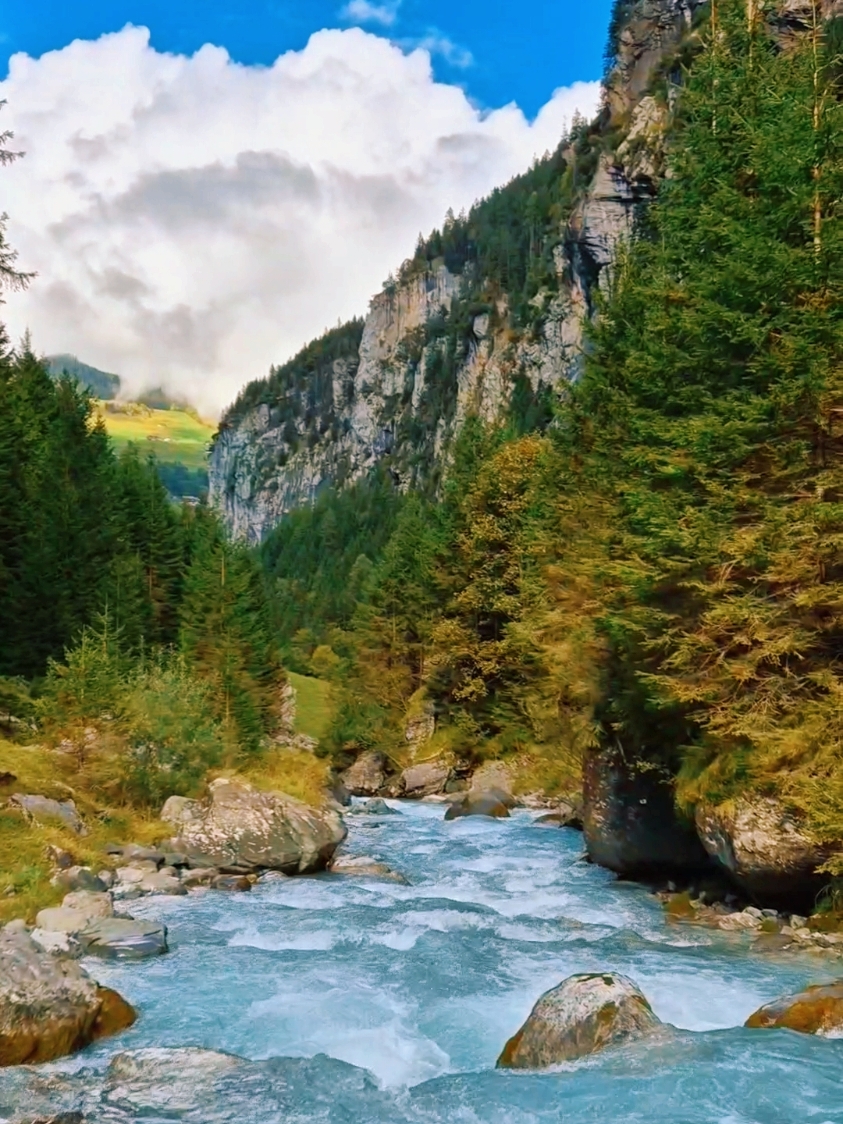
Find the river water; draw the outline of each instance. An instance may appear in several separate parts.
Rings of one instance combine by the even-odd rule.
[[[526,1124],[558,1121],[609,1124],[843,1124],[843,1041],[741,1029],[741,1024],[759,1005],[808,982],[834,978],[833,964],[822,960],[752,954],[741,937],[666,923],[659,905],[643,888],[621,882],[582,860],[582,837],[571,829],[539,828],[526,810],[503,822],[472,818],[445,824],[441,805],[395,803],[401,814],[377,819],[352,816],[346,852],[384,860],[407,877],[409,884],[328,875],[291,879],[270,876],[250,894],[211,893],[130,903],[135,916],[163,918],[170,927],[172,954],[143,964],[95,965],[98,979],[122,992],[142,1013],[136,1028],[71,1062],[95,1068],[121,1048],[200,1046],[253,1059],[292,1058],[312,1061],[272,1063],[244,1103],[244,1079],[216,1085],[216,1103],[197,1108],[186,1096],[174,1107],[133,1108],[130,1115],[150,1120],[229,1120],[244,1124],[298,1121]],[[632,1045],[543,1075],[495,1071],[497,1055],[543,992],[574,972],[618,970],[638,982],[660,1018],[680,1029],[665,1042]]]

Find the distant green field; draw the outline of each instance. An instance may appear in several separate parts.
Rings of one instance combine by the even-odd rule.
[[[180,463],[191,469],[206,469],[208,460],[208,448],[215,430],[214,425],[200,419],[192,413],[177,409],[155,410],[142,406],[129,406],[117,413],[101,402],[98,411],[118,452],[131,443],[152,454],[163,464]]]
[[[330,684],[324,680],[300,675],[293,672],[287,672],[288,680],[297,692],[297,705],[296,732],[317,739],[322,738],[327,730],[331,717]]]

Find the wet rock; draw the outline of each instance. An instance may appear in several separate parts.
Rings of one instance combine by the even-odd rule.
[[[114,917],[93,922],[78,936],[86,953],[112,959],[142,959],[168,952],[167,929],[163,924]]]
[[[843,980],[828,984],[810,986],[800,993],[780,998],[756,1011],[747,1021],[745,1027],[753,1029],[785,1028],[803,1033],[837,1037],[843,1034]]]
[[[569,827],[582,831],[582,811],[569,804],[561,802],[557,810],[538,817],[533,821],[535,825],[545,827]]]
[[[406,877],[395,871],[386,864],[365,856],[354,857],[346,856],[341,856],[333,861],[330,869],[333,874],[384,879],[408,885]]]
[[[715,808],[701,804],[696,811],[697,831],[706,850],[754,900],[760,903],[780,908],[812,909],[817,895],[828,880],[815,872],[837,848],[823,847],[813,841],[796,818],[776,799],[764,797],[742,797],[732,803]]]
[[[197,819],[201,819],[202,813],[202,806],[200,802],[180,796],[170,796],[163,806],[159,816],[162,821],[178,827]]]
[[[213,889],[230,892],[249,892],[252,888],[252,883],[248,877],[241,875],[215,875],[210,883]]]
[[[42,950],[25,933],[13,933],[3,930],[0,934],[0,1066],[11,1066],[51,1061],[83,1048],[98,1039],[127,1028],[135,1021],[135,1012],[116,992],[98,986],[74,961],[58,959]]]
[[[42,826],[60,826],[69,829],[78,835],[86,835],[86,828],[77,811],[74,801],[59,802],[40,795],[30,795],[15,793],[9,800],[9,805],[19,807],[29,821]]]
[[[499,819],[504,818],[509,818],[510,814],[506,801],[506,795],[492,791],[475,792],[471,791],[457,803],[451,804],[444,818],[449,821],[468,816],[480,816]]]
[[[206,867],[213,866],[224,872],[243,873],[277,870],[287,874],[302,874],[325,869],[348,832],[340,815],[331,809],[316,810],[284,794],[260,792],[245,782],[235,779],[220,779],[211,784],[201,819],[183,825],[178,847]]]
[[[405,797],[411,799],[420,799],[426,796],[443,793],[451,774],[449,766],[436,762],[429,762],[405,769],[401,774],[400,787]]]
[[[69,891],[87,891],[98,893],[106,891],[108,887],[103,880],[88,867],[72,866],[67,869],[60,869],[51,881],[54,886]]]
[[[638,767],[627,761],[619,750],[605,750],[587,754],[584,775],[583,826],[588,853],[592,861],[619,874],[632,877],[662,877],[708,869],[711,861],[700,843],[692,824],[682,822],[675,811],[672,778],[658,770]]]
[[[359,755],[352,766],[343,773],[341,778],[344,786],[351,796],[373,796],[385,785],[387,778],[387,761],[383,754],[373,751],[368,751]]]
[[[637,986],[629,979],[616,973],[574,975],[540,998],[524,1026],[507,1044],[497,1063],[499,1068],[538,1069],[588,1056],[608,1047],[632,1041],[654,1033],[662,1024]]]
[[[367,801],[363,804],[358,805],[354,805],[349,809],[347,814],[354,815],[374,815],[378,816],[395,815],[400,814],[397,810],[392,808],[381,798],[375,798]]]

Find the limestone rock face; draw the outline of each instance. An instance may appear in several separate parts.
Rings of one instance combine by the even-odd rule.
[[[767,906],[811,911],[817,894],[827,881],[827,877],[817,875],[816,870],[828,859],[834,848],[822,847],[812,840],[797,820],[775,798],[741,797],[736,802],[716,808],[700,805],[696,812],[697,830],[704,847],[754,899]]]
[[[499,1068],[538,1069],[588,1056],[606,1048],[639,1039],[653,1033],[662,1025],[642,993],[632,981],[622,975],[607,972],[572,976],[540,998],[523,1027],[507,1044],[497,1063]]]
[[[618,750],[588,753],[584,773],[584,790],[583,825],[588,853],[593,862],[628,877],[683,873],[704,869],[710,861],[691,824],[684,824],[676,815],[672,782],[656,770],[643,770],[626,761]]]
[[[839,1037],[843,1031],[843,980],[828,984],[812,986],[797,994],[781,998],[759,1009],[746,1022],[746,1027],[757,1029],[785,1028],[807,1034]]]
[[[23,932],[0,931],[0,1067],[46,1062],[74,1052],[107,1035],[113,1034],[132,1025],[136,1016],[131,1007],[114,992],[98,986],[76,962],[57,958],[43,951]]]
[[[342,774],[343,785],[351,796],[374,796],[386,784],[386,759],[382,754],[372,751],[359,755],[353,765]]]
[[[192,857],[196,865],[213,866],[225,872],[244,873],[273,870],[288,874],[301,874],[325,869],[347,833],[340,814],[330,809],[317,810],[283,794],[260,792],[245,782],[235,779],[221,779],[211,783],[201,819],[183,824],[177,847]]]

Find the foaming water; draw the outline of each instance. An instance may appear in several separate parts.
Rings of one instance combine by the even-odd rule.
[[[143,1014],[131,1032],[84,1055],[85,1065],[100,1064],[118,1048],[201,1046],[253,1059],[310,1058],[302,1094],[289,1075],[285,1087],[295,1103],[280,1116],[255,1099],[237,1113],[242,1124],[287,1120],[486,1122],[496,1124],[547,1121],[668,1124],[843,1124],[843,1043],[780,1032],[748,1032],[741,1025],[760,1004],[835,972],[821,961],[756,955],[738,937],[667,924],[657,903],[642,888],[616,882],[610,874],[582,861],[582,837],[571,830],[537,828],[526,811],[504,822],[470,818],[445,824],[440,805],[395,804],[402,814],[375,820],[351,817],[347,852],[389,862],[410,884],[327,875],[296,879],[268,878],[249,895],[210,893],[132,903],[135,915],[162,918],[170,928],[172,954],[140,965],[96,965],[100,982],[119,989]],[[574,972],[619,970],[637,981],[660,1017],[680,1030],[666,1042],[635,1045],[545,1074],[507,1074],[493,1070],[500,1048],[522,1023],[540,994]],[[308,1107],[322,1085],[335,1089],[334,1110]],[[374,1082],[358,1082],[361,1068],[373,1074]]]

